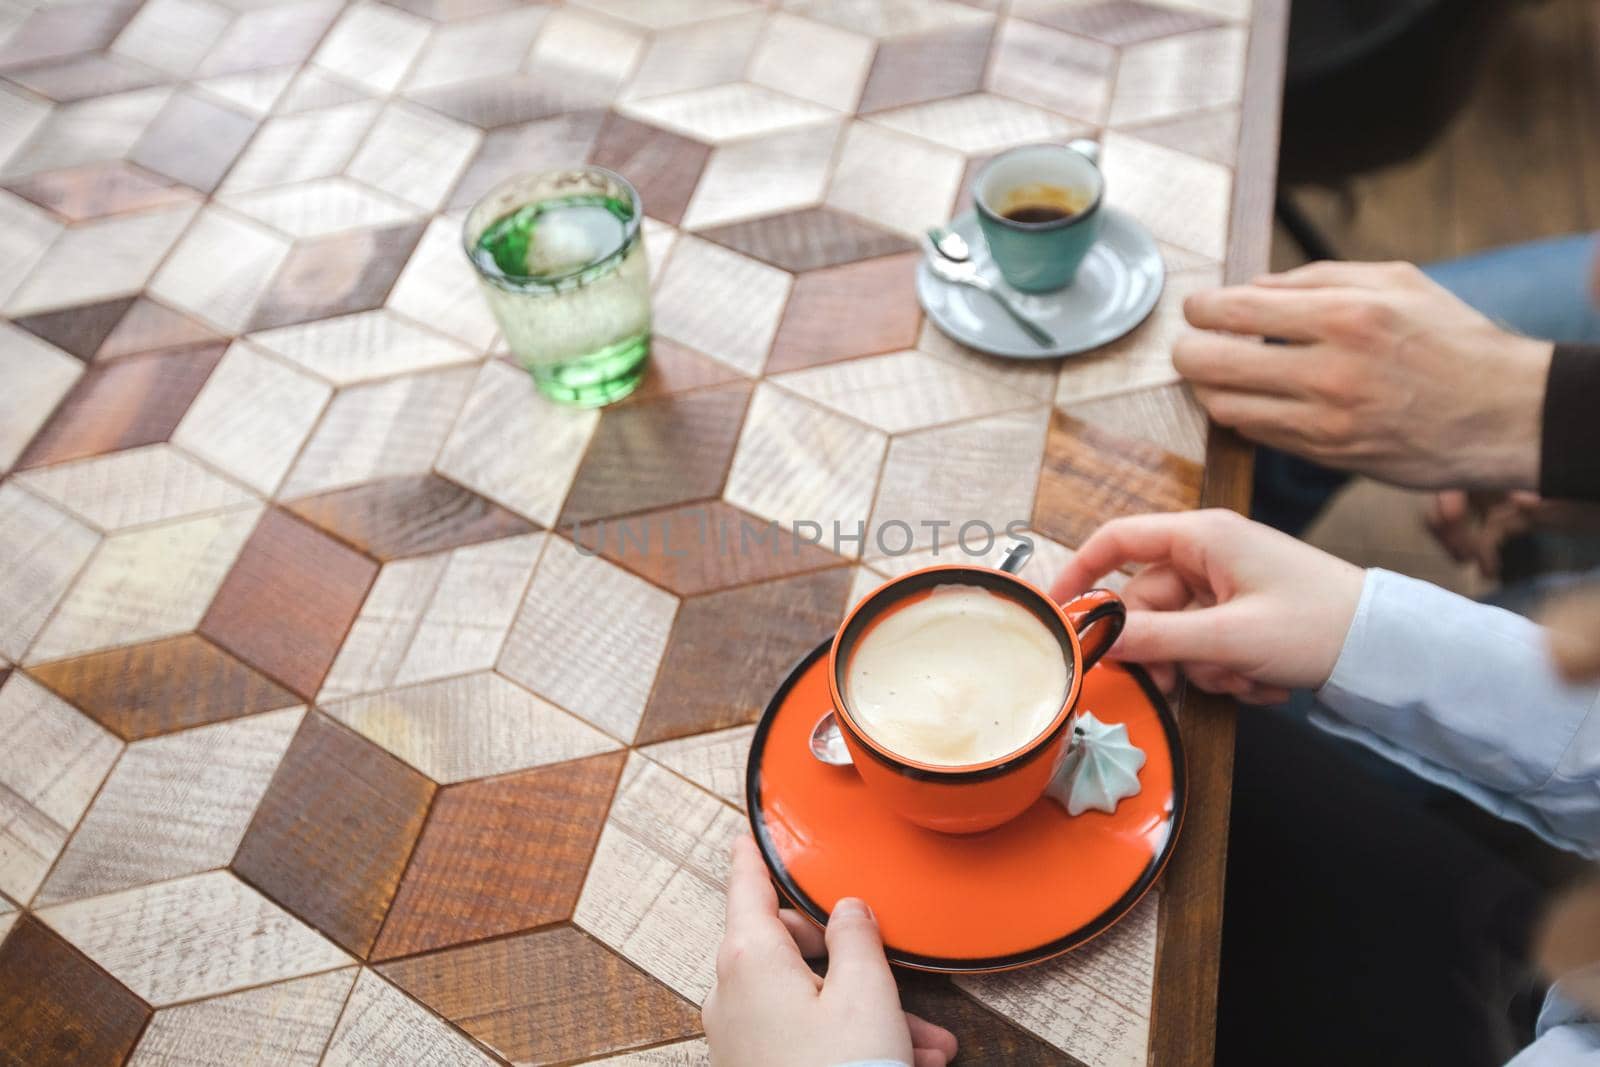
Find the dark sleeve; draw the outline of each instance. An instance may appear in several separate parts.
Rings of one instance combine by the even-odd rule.
[[[1548,376],[1543,418],[1541,448],[1540,495],[1553,499],[1600,500],[1600,346],[1557,344]]]

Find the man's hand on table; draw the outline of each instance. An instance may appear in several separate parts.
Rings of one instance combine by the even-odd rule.
[[[1361,597],[1364,581],[1362,569],[1226,510],[1135,516],[1108,522],[1086,541],[1056,579],[1051,594],[1062,602],[1093,587],[1105,574],[1130,563],[1142,566],[1120,593],[1128,608],[1127,626],[1109,654],[1112,658],[1142,663],[1165,691],[1174,688],[1178,670],[1199,688],[1258,704],[1282,703],[1292,688],[1320,688],[1331,676]]]
[[[1553,345],[1508,333],[1408,265],[1320,262],[1238,286],[1195,293],[1185,301],[1185,317],[1201,332],[1186,335],[1175,344],[1173,360],[1213,419],[1257,441],[1326,465],[1417,488],[1535,489],[1538,481],[1543,403]],[[1288,343],[1264,343],[1261,336]]]

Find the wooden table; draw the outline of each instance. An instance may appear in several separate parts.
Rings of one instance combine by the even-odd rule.
[[[742,829],[741,773],[751,722],[787,666],[832,628],[854,596],[928,554],[892,556],[874,541],[725,551],[695,530],[812,522],[1023,521],[1039,542],[1039,581],[1100,521],[1120,513],[1247,501],[1248,454],[1206,427],[1169,365],[1184,293],[1265,267],[1286,1],[804,0],[774,11],[745,0],[593,0],[553,8],[495,0],[93,0],[0,15],[0,657],[0,1062],[439,1064],[704,1061],[697,1006],[711,986],[728,842]],[[1106,351],[1060,364],[998,362],[954,345],[923,322],[910,289],[917,232],[956,208],[974,164],[1010,143],[1100,135],[1112,201],[1145,220],[1168,256],[1168,288],[1150,322]],[[1182,708],[1193,792],[1183,840],[1160,889],[1112,933],[1050,965],[959,982],[907,976],[907,1005],[956,1029],[971,1063],[1187,1064],[1211,1059],[1232,733],[1230,712],[1191,698]],[[600,413],[551,408],[506,360],[456,240],[463,208],[502,175],[585,158],[621,170],[642,189],[655,285],[657,344],[650,378],[634,399]],[[674,533],[673,550],[621,545],[598,524],[625,516]]]

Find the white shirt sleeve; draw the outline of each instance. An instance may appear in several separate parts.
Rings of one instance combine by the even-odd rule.
[[[1549,658],[1543,629],[1523,617],[1452,594],[1429,584],[1375,568],[1368,572],[1358,609],[1331,677],[1317,694],[1319,707],[1311,717],[1321,727],[1361,743],[1428,780],[1454,790],[1501,817],[1519,823],[1560,847],[1600,859],[1600,688],[1563,683]]]

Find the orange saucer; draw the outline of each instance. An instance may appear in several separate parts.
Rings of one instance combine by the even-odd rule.
[[[1092,939],[1127,913],[1156,880],[1175,846],[1185,801],[1184,761],[1177,724],[1165,701],[1141,670],[1105,662],[1089,671],[1078,707],[1105,723],[1126,723],[1132,742],[1147,753],[1139,794],[1122,802],[1113,816],[1092,810],[1074,818],[1047,796],[1014,821],[982,834],[955,836],[924,830],[880,807],[852,768],[822,765],[807,751],[809,732],[829,705],[826,641],[797,665],[771,699],[753,737],[746,782],[748,809],[757,841],[779,888],[797,908],[821,925],[840,897],[865,898],[878,917],[890,961],[915,969],[953,973],[1007,970],[1043,961]]]

